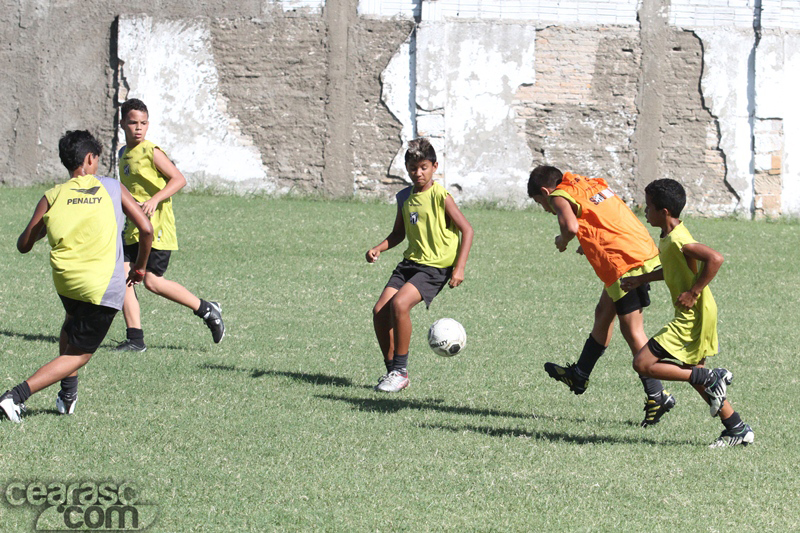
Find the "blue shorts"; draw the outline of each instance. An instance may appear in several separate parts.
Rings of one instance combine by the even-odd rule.
[[[399,290],[404,285],[409,282],[417,289],[428,307],[434,298],[444,287],[450,279],[452,272],[452,267],[444,268],[439,268],[420,264],[404,258],[397,266],[393,272],[386,286],[388,288],[394,288]]]

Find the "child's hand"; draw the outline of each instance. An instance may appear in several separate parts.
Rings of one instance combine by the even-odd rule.
[[[158,202],[151,199],[140,204],[145,215],[149,218],[154,213],[158,206]]]
[[[378,251],[374,247],[366,252],[366,261],[369,263],[373,263],[377,261],[381,253],[382,252]]]
[[[449,287],[454,288],[458,286],[463,282],[464,278],[464,272],[463,268],[455,268],[452,273],[449,282]]]
[[[555,237],[555,245],[559,251],[559,252],[563,252],[566,250],[568,242],[567,244],[563,238],[560,234]]]
[[[131,265],[126,282],[126,286],[134,286],[142,282],[145,275],[144,271],[137,270]]]
[[[689,309],[693,307],[697,301],[699,294],[695,294],[690,291],[686,291],[679,295],[677,302],[680,306],[686,309]]]
[[[583,256],[585,255],[581,245],[576,249],[576,253]]]
[[[642,284],[641,280],[639,276],[629,276],[624,278],[620,279],[620,287],[623,291],[628,292],[638,287]]]

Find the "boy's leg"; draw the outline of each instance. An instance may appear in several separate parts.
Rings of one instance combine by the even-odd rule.
[[[185,306],[192,310],[195,315],[202,318],[211,331],[215,343],[219,343],[224,336],[225,327],[221,317],[221,308],[217,302],[208,302],[197,297],[187,289],[178,283],[164,278],[163,276],[149,272],[145,275],[144,284],[147,289],[155,294]]]
[[[743,422],[740,416],[732,407],[726,398],[719,412],[719,416],[725,428],[718,438],[708,446],[712,448],[734,446],[741,445],[745,446],[754,442],[754,433],[751,427],[747,424]],[[701,387],[695,387],[708,403],[711,399],[705,394],[705,390]]]
[[[407,387],[410,382],[408,378],[407,365],[412,329],[410,310],[424,299],[417,288],[411,283],[407,283],[398,290],[388,303],[391,313],[391,321],[393,332],[394,352],[392,360],[392,370],[387,377],[378,385],[377,390],[388,392],[397,392]]]
[[[143,337],[143,331],[141,327],[141,322],[140,307],[134,286],[126,286],[123,308],[123,314],[126,325],[126,340],[118,345],[114,350],[121,351],[131,351],[144,352],[146,348]],[[124,266],[125,275],[127,279],[130,268],[130,263],[125,261]]]
[[[387,371],[387,375],[392,369],[392,364],[394,352],[394,331],[392,327],[391,316],[391,309],[389,303],[398,290],[392,287],[385,287],[373,309],[373,324],[377,340],[379,344]]]
[[[584,393],[588,385],[589,377],[596,363],[603,354],[611,339],[613,332],[614,319],[616,315],[613,301],[604,289],[595,309],[595,318],[592,330],[585,343],[577,363],[572,364],[565,367],[549,362],[545,363],[545,369],[550,377],[569,386],[571,391],[578,395]]]

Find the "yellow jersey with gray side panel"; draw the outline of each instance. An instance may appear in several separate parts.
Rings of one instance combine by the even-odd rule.
[[[119,152],[119,172],[120,180],[137,202],[142,203],[150,199],[165,187],[168,181],[166,177],[157,169],[154,163],[154,149],[161,148],[150,141],[144,140],[131,150],[124,146]],[[176,226],[171,197],[160,203],[150,219],[154,231],[152,248],[160,250],[178,250]],[[124,240],[126,245],[137,243],[139,239],[138,228],[133,224],[128,222],[125,228]]]
[[[402,190],[396,196],[398,208],[403,219],[408,246],[404,254],[404,258],[420,264],[441,268],[451,267],[455,262],[459,245],[459,232],[454,223],[447,220],[445,209],[445,201],[450,192],[436,182],[428,190],[418,193],[413,193],[413,186]]]
[[[666,236],[660,239],[659,248],[665,282],[669,289],[675,310],[674,319],[654,336],[655,340],[675,358],[688,364],[697,364],[706,357],[714,355],[718,352],[717,317],[717,307],[709,286],[704,288],[692,309],[685,309],[676,304],[678,297],[693,286],[703,269],[703,263],[698,261],[693,269],[690,265],[682,250],[685,245],[697,242],[682,222]]]
[[[49,207],[43,218],[47,228],[47,237],[51,247],[50,258],[54,283],[58,294],[76,300],[121,310],[125,293],[125,280],[123,263],[121,231],[124,220],[121,204],[121,186],[116,179],[87,175],[74,178],[45,192]]]

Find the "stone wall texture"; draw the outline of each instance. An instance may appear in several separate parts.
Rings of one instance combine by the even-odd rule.
[[[165,148],[193,187],[215,186],[236,192],[313,193],[390,199],[406,183],[401,160],[407,142],[416,135],[431,135],[440,157],[439,177],[459,200],[487,200],[525,206],[527,174],[534,165],[546,163],[581,174],[603,176],[629,204],[642,204],[644,186],[653,179],[670,176],[687,186],[690,212],[712,216],[736,213],[756,217],[800,214],[800,169],[792,164],[792,152],[800,147],[800,106],[789,91],[800,82],[800,4],[794,0],[567,0],[557,2],[480,0],[467,4],[455,0],[221,0],[128,3],[96,0],[48,2],[22,0],[4,2],[0,27],[0,184],[56,183],[66,175],[57,158],[57,140],[68,129],[89,129],[105,144],[101,171],[115,175],[115,152],[119,148],[118,107],[125,98],[139,97],[151,106],[151,138]]]

